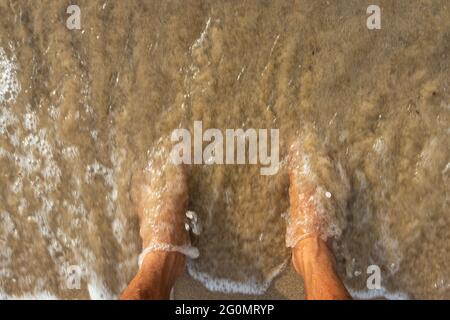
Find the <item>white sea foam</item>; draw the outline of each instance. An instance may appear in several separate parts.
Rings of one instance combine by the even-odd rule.
[[[87,285],[88,293],[90,299],[95,300],[110,300],[117,299],[118,294],[114,293],[107,287],[102,279],[95,273],[89,273]],[[0,300],[57,300],[61,298],[47,291],[43,290],[34,290],[36,291],[21,294],[19,295],[13,294],[13,295],[0,291]]]
[[[9,127],[15,125],[18,121],[18,119],[16,115],[9,109],[5,107],[1,107],[0,110],[0,132],[1,136],[6,134]]]
[[[386,288],[382,287],[380,289],[366,290],[353,290],[349,289],[349,292],[353,298],[366,300],[371,299],[384,298],[390,300],[408,300],[410,299],[409,295],[401,291],[393,292],[388,291]]]
[[[79,151],[77,146],[70,146],[62,149],[62,153],[65,158],[71,160],[69,159],[74,159],[79,155]]]
[[[139,267],[141,267],[143,261],[146,255],[151,252],[156,251],[161,251],[178,252],[183,254],[192,259],[195,259],[199,257],[199,252],[197,248],[189,245],[178,246],[169,244],[159,243],[153,243],[143,250],[143,252],[139,255],[138,262]]]
[[[8,295],[0,290],[0,300],[56,300],[59,298],[54,295],[46,291],[37,292],[29,293],[21,295]]]
[[[51,105],[48,109],[48,113],[51,119],[56,120],[57,120],[60,114],[59,110],[53,105]]]
[[[29,112],[23,115],[23,122],[25,129],[29,130],[30,131],[36,131],[38,121],[37,116],[35,112]]]
[[[20,84],[17,78],[17,67],[15,61],[15,57],[8,58],[3,48],[0,46],[0,104],[5,102],[10,103],[14,102],[21,89]]]
[[[107,287],[101,279],[101,278],[96,275],[98,274],[93,273],[90,277],[88,284],[88,290],[90,298],[90,299],[95,300],[111,300],[116,298],[116,294],[115,296]]]
[[[12,236],[17,239],[18,237],[18,232],[16,228],[16,226],[9,213],[5,211],[1,212],[0,213],[0,230],[2,230],[1,234],[0,235],[0,241],[3,237],[6,241],[7,236]]]
[[[237,293],[253,295],[262,295],[267,291],[274,278],[278,276],[285,268],[289,260],[287,260],[274,268],[263,282],[250,278],[245,282],[241,282],[228,279],[215,277],[207,273],[197,269],[194,261],[189,260],[187,264],[187,269],[190,276],[194,279],[200,282],[208,289],[214,292],[233,293]]]
[[[202,46],[205,41],[206,38],[211,24],[211,18],[208,18],[205,27],[202,31],[199,37],[200,38],[197,38],[191,47],[191,49],[195,49]]]

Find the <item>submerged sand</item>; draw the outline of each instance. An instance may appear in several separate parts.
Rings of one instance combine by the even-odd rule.
[[[300,0],[296,1],[77,1],[82,13],[81,30],[66,29],[68,1],[0,1],[0,270],[0,297],[116,298],[137,270],[137,256],[141,250],[136,219],[128,196],[132,172],[145,166],[158,144],[166,142],[174,128],[192,129],[194,121],[201,120],[205,128],[276,128],[280,130],[280,160],[284,160],[290,143],[311,129],[345,167],[352,187],[344,221],[334,245],[340,274],[349,288],[361,296],[366,292],[367,267],[375,264],[381,268],[383,288],[376,294],[403,293],[411,298],[450,298],[449,186],[450,56],[450,11],[447,1],[382,1],[382,30],[367,30],[367,2],[357,0],[339,1]],[[198,213],[204,232],[193,240],[201,254],[175,288],[176,298],[244,297],[209,292],[206,288],[237,293],[261,293],[247,298],[302,298],[302,283],[289,266],[265,293],[272,270],[290,257],[285,245],[285,214],[288,208],[286,167],[273,176],[260,176],[259,166],[196,166],[192,170],[190,209]],[[82,274],[80,291],[67,289],[68,266],[80,266]]]

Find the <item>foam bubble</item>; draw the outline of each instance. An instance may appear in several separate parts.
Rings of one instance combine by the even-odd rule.
[[[199,236],[201,234],[202,230],[202,225],[200,221],[196,212],[192,211],[188,211],[186,212],[187,222],[185,223],[186,229],[186,230],[190,230],[197,236]]]
[[[7,108],[2,107],[1,109],[0,107],[0,134],[4,136],[7,132],[8,127],[12,126],[17,124],[18,120],[17,116],[10,110]]]
[[[51,105],[48,109],[48,113],[51,119],[55,120],[59,117],[60,113],[58,109],[53,105]]]
[[[62,149],[62,153],[65,158],[68,159],[75,159],[78,155],[79,154],[78,147],[74,146],[70,146]]]
[[[30,131],[36,131],[38,121],[37,116],[35,112],[29,112],[23,115],[23,124],[25,128],[26,129]]]
[[[0,230],[3,229],[3,231],[1,235],[0,234],[0,239],[5,238],[5,239],[10,235],[14,237],[14,238],[18,238],[18,232],[15,224],[9,213],[5,211],[1,212],[0,213]]]

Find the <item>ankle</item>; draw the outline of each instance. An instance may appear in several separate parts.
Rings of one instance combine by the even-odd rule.
[[[160,297],[165,299],[169,297],[170,292],[176,281],[182,274],[184,270],[186,257],[182,254],[177,252],[155,251],[149,253],[145,256],[141,267],[138,273],[138,277],[142,280],[142,284],[145,289],[156,292],[162,297]],[[146,284],[152,284],[147,288]]]
[[[312,266],[320,264],[324,267],[334,268],[335,260],[331,250],[327,243],[317,234],[312,234],[306,238],[299,241],[292,249],[292,260],[295,268],[298,273],[303,276],[305,273],[305,268],[308,266]]]

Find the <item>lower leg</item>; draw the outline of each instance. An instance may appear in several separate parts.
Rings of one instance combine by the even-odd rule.
[[[129,285],[122,294],[120,299],[127,300],[155,300],[169,299],[171,289],[174,285],[177,278],[183,270],[185,262],[185,257],[182,253],[174,252],[154,251],[146,255],[138,272]]]
[[[314,152],[315,161],[321,164],[320,169],[325,170],[324,175],[334,182],[338,189],[333,196],[337,199],[330,199],[331,193],[326,194],[320,186],[322,180],[311,167],[309,155],[314,153],[307,151],[297,143],[290,152],[290,166],[289,177],[290,181],[289,192],[290,204],[287,237],[287,243],[292,249],[292,259],[295,269],[303,277],[307,299],[352,299],[336,272],[336,264],[334,255],[325,240],[333,236],[329,226],[334,215],[338,214],[336,202],[340,201],[342,207],[349,192],[349,185],[342,173],[337,171],[334,161],[324,154]]]
[[[176,280],[183,272],[185,265],[186,258],[183,250],[189,246],[189,235],[185,228],[185,215],[188,201],[187,178],[185,172],[181,167],[171,166],[170,167],[154,164],[157,168],[148,168],[133,177],[131,193],[133,202],[140,221],[140,233],[142,240],[144,252],[140,267],[136,275],[122,294],[120,299],[168,299],[172,288]]]
[[[306,299],[311,300],[344,300],[351,299],[351,297],[336,273],[335,266],[335,259],[331,251],[323,240],[317,234],[300,241],[292,250],[292,259],[295,269],[303,277],[306,294]]]

